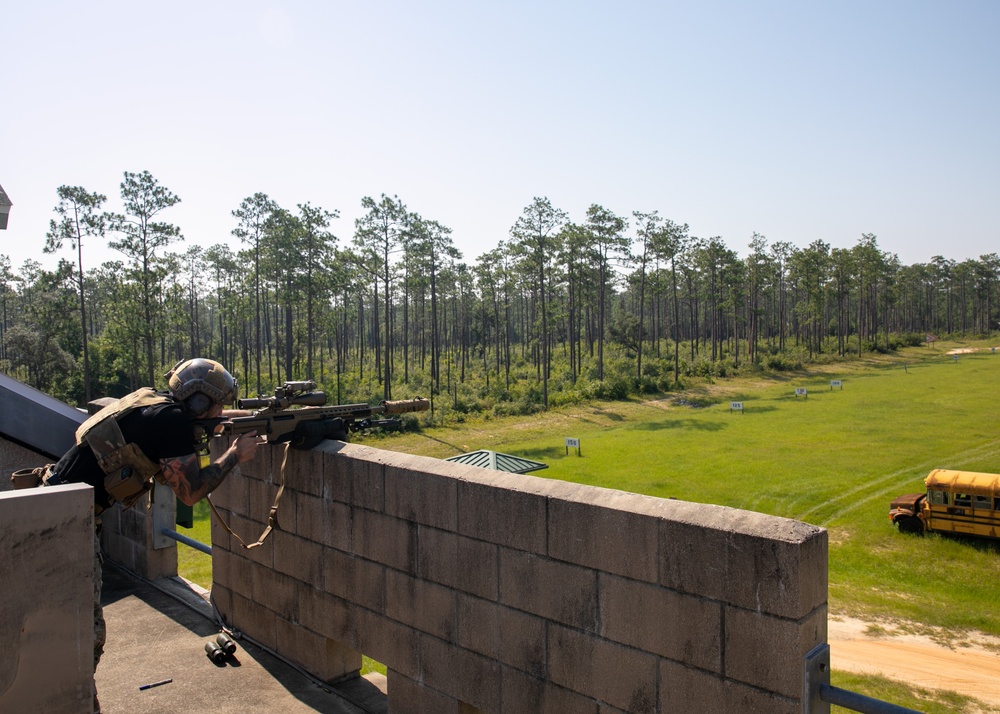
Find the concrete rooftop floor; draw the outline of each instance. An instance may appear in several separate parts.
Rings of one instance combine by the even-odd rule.
[[[313,679],[281,659],[246,640],[238,640],[236,653],[224,664],[215,664],[207,657],[204,647],[220,631],[212,616],[212,609],[201,594],[180,579],[167,579],[153,583],[141,580],[115,565],[105,563],[103,601],[108,633],[105,651],[95,677],[103,714],[186,713],[224,714],[322,712],[332,714],[381,714],[386,711],[385,678],[377,674],[331,688]],[[173,682],[142,691],[139,686],[168,679]]]

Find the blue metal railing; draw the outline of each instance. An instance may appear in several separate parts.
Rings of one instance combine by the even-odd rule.
[[[816,647],[805,656],[803,674],[803,691],[802,710],[803,714],[828,714],[830,703],[863,714],[921,714],[920,712],[830,685],[830,647],[825,643]]]
[[[212,547],[183,535],[166,527],[160,529],[160,533],[165,536],[184,544],[210,556],[212,555]]]

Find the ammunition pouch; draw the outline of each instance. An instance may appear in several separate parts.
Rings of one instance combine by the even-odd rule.
[[[151,487],[154,476],[159,473],[159,467],[150,461],[135,444],[128,444],[97,461],[105,473],[104,486],[111,497],[127,508],[137,502]]]

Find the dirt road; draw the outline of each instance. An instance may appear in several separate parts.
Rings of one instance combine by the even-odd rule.
[[[890,626],[873,624],[859,620],[831,615],[829,622],[828,641],[830,645],[832,671],[846,671],[861,674],[878,674],[897,681],[912,683],[915,687],[953,691],[973,697],[993,707],[990,712],[1000,712],[1000,637],[979,636],[976,643],[967,639],[948,646],[927,636],[908,634]]]

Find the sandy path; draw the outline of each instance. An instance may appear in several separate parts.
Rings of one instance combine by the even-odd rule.
[[[954,691],[973,697],[997,708],[989,710],[1000,712],[1000,638],[981,636],[981,643],[990,645],[991,649],[965,641],[956,644],[953,648],[940,644],[928,637],[903,633],[881,625],[876,635],[869,633],[869,622],[831,615],[828,627],[832,669],[862,674],[878,674],[897,681],[911,683],[916,687]]]

